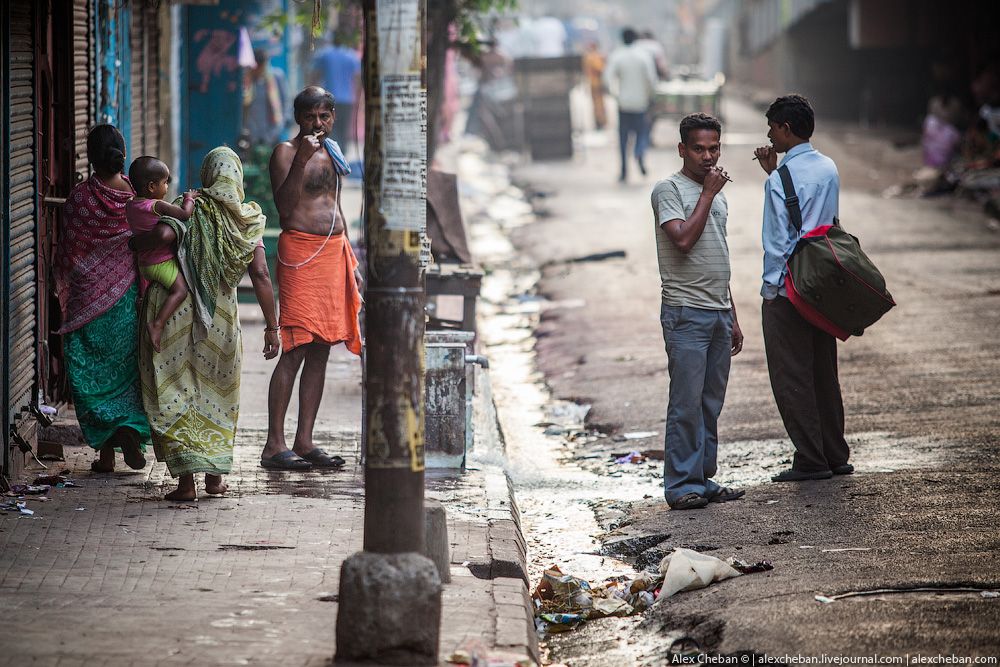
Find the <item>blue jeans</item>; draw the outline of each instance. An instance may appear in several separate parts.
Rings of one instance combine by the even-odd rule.
[[[619,135],[621,166],[621,177],[625,176],[627,172],[627,157],[630,134],[634,137],[634,154],[637,161],[642,162],[647,147],[646,112],[631,112],[619,111]]]
[[[717,472],[718,420],[723,406],[731,362],[732,312],[661,304],[661,322],[668,359],[669,397],[664,448],[664,493],[667,501],[672,504],[687,493],[696,493],[706,497],[716,493],[721,487],[711,479]]]

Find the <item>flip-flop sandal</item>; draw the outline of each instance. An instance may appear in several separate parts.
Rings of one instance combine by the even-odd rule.
[[[261,467],[273,469],[296,470],[307,470],[311,468],[313,464],[289,450],[284,451],[269,458],[262,457],[260,461]]]
[[[745,494],[745,490],[737,490],[727,487],[720,487],[717,492],[708,497],[709,502],[718,503],[733,501],[743,497]]]
[[[91,471],[95,473],[110,473],[114,472],[114,467],[108,468],[101,465],[99,460],[91,461],[90,467]]]
[[[315,447],[309,453],[300,456],[305,460],[313,464],[314,467],[338,468],[344,466],[346,462],[342,457],[335,455],[331,456],[319,447]]]
[[[704,497],[692,492],[681,496],[678,500],[673,503],[669,503],[672,510],[682,510],[703,508],[708,505],[708,500]]]

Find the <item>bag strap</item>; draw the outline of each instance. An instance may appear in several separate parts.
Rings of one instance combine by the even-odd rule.
[[[797,232],[801,233],[802,225],[802,217],[798,198],[795,192],[793,181],[787,165],[782,165],[778,170],[785,196],[785,205],[788,211],[791,221]]]

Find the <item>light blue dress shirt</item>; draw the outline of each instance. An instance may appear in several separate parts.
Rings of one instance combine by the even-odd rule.
[[[785,262],[801,236],[822,225],[832,224],[839,215],[839,176],[835,163],[829,158],[815,150],[808,141],[790,149],[778,166],[787,165],[792,178],[802,214],[802,226],[801,235],[795,231],[785,204],[784,189],[777,169],[770,174],[765,184],[762,237],[764,251],[762,296],[769,300],[778,295],[785,296],[784,282],[786,270]]]

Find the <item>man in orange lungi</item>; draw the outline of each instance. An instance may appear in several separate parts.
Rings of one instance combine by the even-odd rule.
[[[271,378],[268,401],[269,421],[267,441],[261,456],[262,467],[299,470],[314,467],[340,467],[345,461],[313,445],[312,432],[323,392],[329,347],[342,341],[351,352],[361,355],[361,339],[358,316],[362,304],[358,264],[348,239],[340,198],[342,180],[351,171],[338,145],[329,136],[336,116],[332,94],[315,85],[306,88],[294,99],[294,115],[300,129],[297,136],[275,147],[268,167],[282,232],[278,244],[279,327],[283,351]],[[301,365],[299,418],[293,446],[289,450],[284,437],[284,422],[294,383]]]

